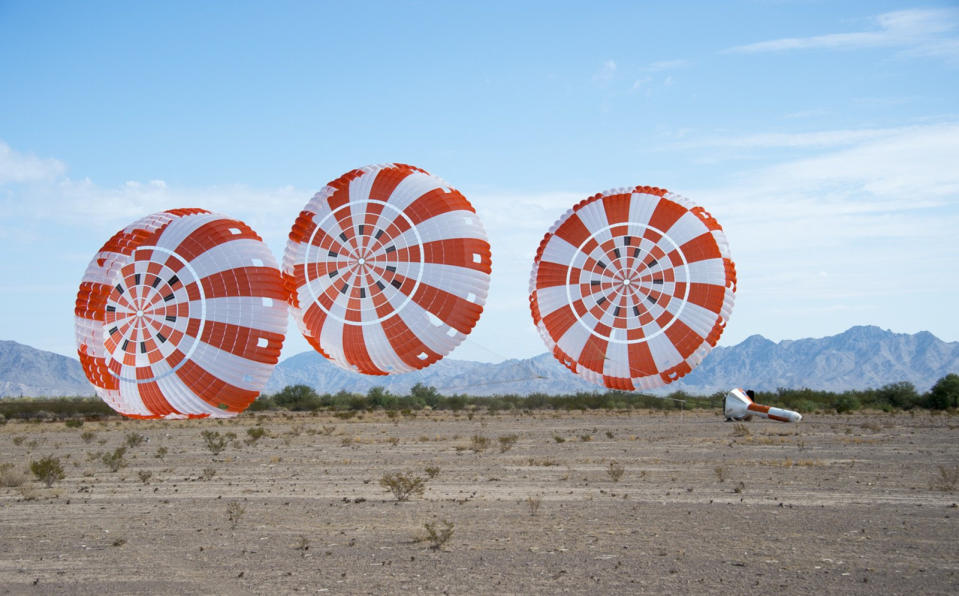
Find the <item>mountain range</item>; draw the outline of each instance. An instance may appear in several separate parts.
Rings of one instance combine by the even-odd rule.
[[[699,367],[677,382],[649,393],[664,394],[679,390],[704,395],[738,386],[762,390],[774,390],[780,387],[842,391],[850,389],[877,388],[890,383],[911,382],[920,393],[929,389],[940,377],[959,371],[959,342],[943,342],[930,333],[902,334],[872,326],[856,326],[834,336],[774,342],[756,334],[734,346],[714,348]],[[460,393],[474,395],[592,392],[602,389],[577,377],[547,353],[529,359],[513,359],[494,364],[446,358],[421,371],[384,377],[367,377],[340,369],[315,352],[304,352],[279,362],[263,393],[275,393],[287,385],[302,384],[311,386],[321,393],[347,392],[364,393],[378,385],[395,394],[404,394],[416,383],[434,387],[445,395]],[[85,378],[78,360],[9,341],[0,341],[0,396],[92,395],[94,390]]]

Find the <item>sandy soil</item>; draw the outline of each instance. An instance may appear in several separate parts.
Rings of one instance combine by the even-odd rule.
[[[151,594],[212,593],[557,593],[954,594],[959,592],[959,495],[942,476],[959,465],[959,417],[922,414],[810,415],[798,426],[758,420],[738,425],[707,413],[551,413],[476,415],[424,412],[392,421],[382,412],[344,421],[331,415],[245,415],[231,421],[106,421],[67,429],[63,423],[9,423],[0,427],[0,462],[8,463],[0,487],[0,593]],[[385,473],[409,472],[426,480],[425,492],[400,503],[379,482]],[[48,489],[27,472],[28,463],[47,455],[59,456],[67,476]],[[100,456],[126,444],[131,433],[147,440],[127,448],[124,467],[112,473]],[[453,533],[440,549],[431,549],[424,523],[452,523]],[[204,445],[203,430],[237,436],[216,456]],[[248,428],[265,428],[264,437],[249,443]],[[500,437],[516,434],[515,443],[502,451]]]

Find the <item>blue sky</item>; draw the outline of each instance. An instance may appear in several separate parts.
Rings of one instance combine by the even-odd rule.
[[[257,229],[280,259],[292,220],[308,199],[328,181],[357,166],[386,162],[414,163],[447,180],[469,198],[483,219],[493,246],[493,278],[486,310],[477,327],[452,357],[496,361],[545,351],[528,315],[527,286],[533,252],[549,225],[578,200],[605,189],[642,184],[668,188],[706,207],[725,227],[740,277],[737,305],[721,344],[731,345],[757,333],[775,340],[836,334],[855,324],[873,324],[899,332],[931,331],[944,340],[959,341],[959,319],[953,311],[959,288],[959,6],[954,2],[829,2],[823,1],[653,2],[367,2],[363,4],[287,2],[0,2],[0,275],[0,337],[73,356],[73,304],[77,285],[95,251],[118,229],[144,215],[172,207],[197,206],[239,217]],[[310,349],[290,322],[285,356]]]

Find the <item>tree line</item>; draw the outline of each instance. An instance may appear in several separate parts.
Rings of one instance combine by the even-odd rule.
[[[662,397],[622,391],[587,392],[559,395],[535,393],[526,396],[511,394],[484,397],[465,394],[443,395],[434,387],[417,384],[406,394],[392,394],[382,387],[373,387],[365,394],[347,392],[321,393],[306,385],[292,385],[272,395],[262,395],[251,404],[247,411],[258,412],[279,410],[352,412],[384,410],[390,413],[410,413],[425,409],[457,411],[482,409],[490,412],[536,410],[623,410],[640,409],[661,410],[698,409],[721,409],[724,391],[707,396],[694,396],[678,390]],[[921,393],[909,382],[892,383],[879,388],[838,392],[818,390],[781,388],[775,391],[756,391],[756,402],[798,411],[802,413],[829,412],[847,413],[866,409],[890,412],[916,409],[947,410],[959,408],[959,374],[948,374],[937,381],[929,391]],[[108,405],[98,398],[0,398],[0,424],[12,419],[45,420],[61,420],[75,418],[97,419],[117,415]]]

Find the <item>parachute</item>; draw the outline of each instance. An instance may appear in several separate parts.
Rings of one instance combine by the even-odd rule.
[[[613,389],[630,390],[652,389],[677,380],[698,365],[717,342],[732,312],[736,282],[735,269],[722,228],[711,215],[685,198],[659,188],[642,186],[607,191],[587,198],[565,213],[545,235],[536,253],[530,279],[529,298],[532,317],[545,344],[562,364],[581,377]]]
[[[200,209],[175,209],[141,218],[111,237],[90,262],[80,285],[75,306],[75,325],[78,353],[85,373],[102,399],[121,414],[136,418],[231,417],[246,409],[265,385],[279,357],[287,326],[287,295],[277,263],[258,235],[243,222]]]
[[[341,368],[369,375],[395,374],[421,369],[441,359],[465,339],[481,315],[487,295],[491,269],[490,248],[486,233],[471,204],[461,193],[422,169],[402,164],[384,164],[354,170],[329,183],[308,202],[292,227],[283,262],[283,272],[294,317],[303,335],[316,350]]]

